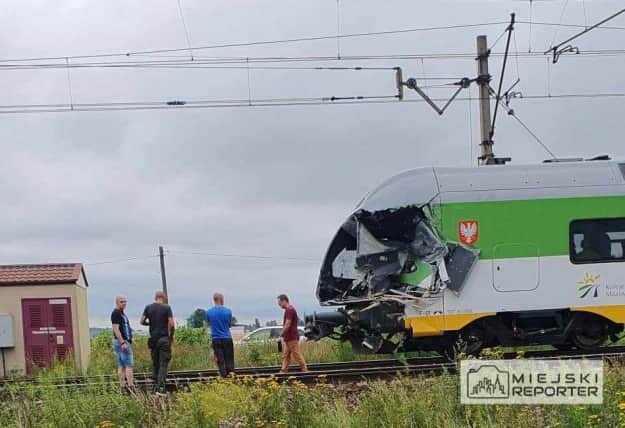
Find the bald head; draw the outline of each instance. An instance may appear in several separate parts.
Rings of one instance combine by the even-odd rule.
[[[214,293],[213,298],[214,303],[217,305],[223,305],[224,303],[224,298],[223,294],[219,293]]]
[[[126,296],[122,295],[119,295],[115,297],[115,304],[117,308],[123,311],[126,308],[127,304],[127,300]]]

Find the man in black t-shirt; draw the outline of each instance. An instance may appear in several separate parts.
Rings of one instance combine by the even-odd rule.
[[[155,393],[161,395],[166,393],[165,385],[166,381],[168,366],[171,359],[171,345],[174,335],[174,323],[172,310],[167,303],[167,297],[163,292],[159,291],[155,293],[155,302],[145,307],[140,324],[149,326],[150,337],[148,343],[151,353],[153,372],[154,389]]]
[[[113,334],[113,348],[116,355],[120,384],[122,388],[127,386],[130,390],[134,388],[133,369],[134,362],[132,346],[132,330],[128,319],[124,311],[127,305],[127,298],[124,296],[117,296],[115,299],[115,308],[111,314],[111,319]]]

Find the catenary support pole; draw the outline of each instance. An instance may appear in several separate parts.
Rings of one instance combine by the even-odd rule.
[[[490,94],[490,87],[489,85],[491,78],[488,65],[489,50],[487,44],[487,36],[482,35],[477,37],[477,56],[478,72],[477,83],[479,86],[479,96],[480,110],[481,154],[479,159],[481,165],[485,165],[494,163],[494,156],[492,148],[493,144],[491,137],[491,117]]]
[[[162,246],[159,246],[159,251],[160,265],[162,284],[162,291],[166,294],[164,295],[168,296],[167,285],[166,273],[165,269],[165,265],[164,250]]]

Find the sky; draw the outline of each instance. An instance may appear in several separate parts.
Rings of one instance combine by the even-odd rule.
[[[315,288],[321,261],[333,234],[365,194],[391,175],[420,166],[475,166],[479,139],[478,105],[475,101],[456,100],[441,117],[423,102],[347,105],[287,106],[169,110],[4,114],[0,107],[0,192],[3,202],[0,212],[0,264],[70,262],[84,262],[89,284],[89,313],[92,326],[105,326],[116,294],[128,295],[130,316],[137,317],[161,284],[157,246],[164,245],[170,300],[177,319],[184,320],[195,308],[209,306],[213,291],[223,292],[236,317],[242,321],[279,319],[281,315],[274,298],[281,293],[289,294],[301,314],[317,310]],[[335,1],[154,0],[147,2],[4,0],[0,17],[0,59],[57,57],[189,47],[180,12],[182,10],[191,47],[222,44],[392,30],[508,21],[510,12],[516,12],[518,21],[511,46],[512,52],[540,52],[580,30],[575,28],[531,25],[528,1],[399,1],[345,0]],[[68,76],[66,69],[0,70],[0,105],[62,104],[73,103],[188,100],[393,95],[396,90],[393,70],[320,70],[250,69],[218,69],[72,68]],[[624,98],[560,98],[511,100],[515,112],[558,157],[606,154],[623,158]],[[510,58],[503,89],[520,79],[516,89],[526,95],[625,93],[625,54],[609,56],[563,56],[555,66],[544,56]],[[476,35],[487,34],[490,44],[507,28],[505,24],[340,39],[340,56],[475,52]],[[448,59],[424,58],[276,64],[291,67],[325,66],[402,67],[404,77],[415,77],[425,87],[477,75],[473,58]],[[532,21],[590,25],[622,8],[621,0],[534,1]],[[336,39],[194,50],[193,57],[338,56]],[[501,113],[496,128],[495,153],[512,157],[514,164],[541,162],[549,156],[513,118]],[[583,51],[624,48],[625,29],[596,29],[574,42]],[[433,97],[448,98],[453,88],[426,88]],[[500,75],[501,57],[491,57],[490,66],[494,80]],[[608,24],[625,28],[625,14]],[[181,51],[167,55],[188,59],[192,52]],[[406,91],[406,100],[419,100],[418,94]],[[503,52],[503,37],[492,51]],[[157,54],[134,59],[164,59]],[[477,94],[475,86],[461,96]]]

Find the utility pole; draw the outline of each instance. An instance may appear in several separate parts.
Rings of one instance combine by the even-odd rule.
[[[510,24],[506,30],[508,34],[502,69],[497,92],[494,117],[491,122],[491,107],[490,103],[491,93],[495,92],[490,86],[491,76],[489,72],[489,61],[490,51],[488,47],[486,35],[477,36],[477,68],[478,74],[476,78],[472,79],[466,77],[452,84],[459,87],[441,108],[419,87],[415,78],[410,78],[403,82],[402,77],[402,68],[396,67],[397,93],[396,98],[400,100],[404,98],[403,86],[415,91],[441,116],[447,108],[463,89],[469,88],[470,84],[474,82],[479,86],[481,149],[481,153],[478,159],[480,165],[504,165],[512,159],[508,157],[495,157],[493,151],[495,123],[500,102],[502,98],[502,88],[509,51],[511,38],[515,22],[515,14],[512,12]],[[503,95],[506,100],[519,80],[515,83]]]
[[[492,147],[493,143],[491,136],[491,117],[490,94],[490,84],[491,77],[489,73],[488,58],[490,54],[487,43],[487,36],[481,35],[477,37],[477,56],[478,70],[477,83],[479,87],[479,96],[480,108],[481,154],[479,159],[481,165],[488,165],[494,163],[494,156]]]
[[[167,288],[167,284],[165,267],[165,263],[163,246],[159,246],[159,251],[160,265],[162,284],[162,290],[165,295],[168,296]]]

